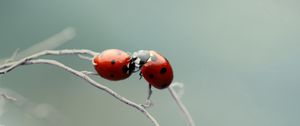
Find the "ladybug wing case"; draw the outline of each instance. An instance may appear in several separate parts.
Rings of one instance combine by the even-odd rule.
[[[150,53],[150,58],[148,62],[144,64],[142,68],[141,67],[141,72],[143,76],[149,83],[150,84],[156,88],[161,89],[163,89],[167,87],[172,83],[173,77],[173,71],[171,66],[167,59],[158,53],[154,51],[151,50]]]
[[[109,49],[104,51],[103,52],[94,58],[93,62],[95,69],[100,76],[106,79],[115,81],[120,80],[126,79],[127,78],[131,75],[131,71],[128,67],[128,66],[130,62],[130,55],[121,50],[113,49]]]

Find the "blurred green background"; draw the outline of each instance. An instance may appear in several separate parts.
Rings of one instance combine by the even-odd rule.
[[[175,76],[174,80],[185,84],[185,93],[182,99],[189,110],[198,126],[300,126],[300,120],[300,71],[300,7],[300,1],[296,0],[188,0],[184,1],[176,0],[52,0],[28,0],[24,1],[12,0],[0,0],[0,57],[8,57],[18,48],[23,50],[47,38],[69,26],[74,27],[78,35],[72,40],[56,49],[84,48],[99,51],[111,48],[121,49],[131,52],[143,49],[155,49],[169,59],[173,66]],[[132,126],[151,126],[152,124],[138,111],[121,103],[106,93],[89,85],[84,81],[55,67],[46,65],[33,65],[18,68],[0,77],[0,88],[7,89],[23,96],[23,101],[15,103],[7,102],[0,117],[0,125],[13,126],[115,126],[121,125]],[[155,105],[149,110],[162,126],[182,126],[186,124],[173,100],[167,90],[154,90],[153,101]],[[99,77],[96,80],[138,103],[143,103],[147,93],[147,83],[143,80],[137,80],[139,76],[135,75],[127,80],[116,82],[107,81]],[[83,61],[74,56],[47,57],[56,59],[78,70],[94,70],[90,62]]]

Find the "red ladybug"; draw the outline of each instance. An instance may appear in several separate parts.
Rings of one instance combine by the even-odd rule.
[[[122,80],[128,78],[131,74],[133,70],[134,67],[129,67],[132,66],[131,61],[131,56],[125,52],[121,50],[115,49],[109,49],[102,52],[94,58],[93,62],[94,66],[95,69],[100,76],[106,79],[115,81],[120,80]]]
[[[136,68],[137,68],[142,71],[141,72],[140,75],[143,76],[148,83],[156,88],[161,89],[167,88],[172,82],[173,78],[173,71],[171,66],[167,59],[160,54],[155,51],[151,50],[150,51],[146,50],[141,50],[139,51],[134,53],[132,57],[132,62],[134,62]]]

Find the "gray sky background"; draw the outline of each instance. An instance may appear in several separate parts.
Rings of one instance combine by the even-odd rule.
[[[300,95],[300,56],[300,14],[299,1],[293,0],[190,0],[183,1],[175,0],[88,0],[84,1],[76,0],[53,0],[49,1],[31,0],[23,1],[5,0],[0,2],[0,57],[8,57],[19,47],[21,51],[61,31],[67,27],[75,27],[76,35],[74,39],[55,49],[76,48],[83,48],[98,51],[111,48],[116,48],[131,52],[143,49],[152,49],[164,54],[172,64],[174,71],[174,81],[185,83],[185,93],[182,99],[191,113],[198,126],[300,126],[300,103],[298,99]],[[110,126],[121,125],[150,126],[149,121],[139,112],[121,103],[104,92],[90,86],[80,79],[52,66],[42,65],[34,65],[19,68],[5,75],[0,77],[0,88],[16,93],[24,98],[22,104],[5,103],[5,113],[0,116],[0,124],[7,126],[50,126],[54,125],[71,126],[80,126],[84,125],[95,126],[103,125]],[[149,110],[157,119],[162,126],[182,126],[186,124],[180,114],[178,109],[167,90],[155,90],[152,99],[155,105]],[[144,102],[147,92],[147,83],[143,80],[138,80],[138,75],[133,75],[130,79],[118,82],[112,82],[96,77],[97,81],[115,90],[121,94],[139,103]],[[79,70],[94,70],[90,62],[83,61],[73,56],[65,56],[61,57],[44,57],[55,59]]]

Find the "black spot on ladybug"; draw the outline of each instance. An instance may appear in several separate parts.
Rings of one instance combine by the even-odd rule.
[[[112,60],[111,63],[113,65],[117,62],[114,60]]]
[[[151,55],[151,61],[155,62],[156,60],[157,62],[157,56],[153,55],[152,57]]]
[[[112,78],[114,78],[114,74],[111,73],[110,76]]]
[[[127,73],[128,69],[126,65],[125,64],[122,68],[122,72],[125,73]]]
[[[167,70],[164,66],[162,69],[161,67],[160,74],[164,74],[168,71]]]
[[[154,74],[149,74],[149,78],[152,79],[154,78]]]

